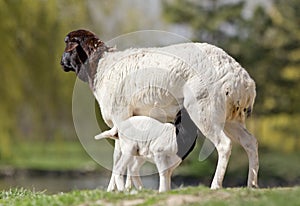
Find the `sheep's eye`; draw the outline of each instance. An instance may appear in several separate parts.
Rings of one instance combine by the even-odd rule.
[[[71,40],[74,42],[80,43],[80,38],[76,37],[75,37]]]
[[[67,36],[65,39],[66,44],[68,42],[73,42],[80,43],[80,39],[76,37],[71,37],[71,38]]]
[[[64,41],[66,44],[69,40],[69,36],[66,36],[64,40]]]

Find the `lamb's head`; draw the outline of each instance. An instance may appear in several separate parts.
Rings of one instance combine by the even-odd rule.
[[[104,52],[109,51],[110,48],[105,45],[95,34],[89,31],[81,29],[82,30],[71,31],[65,38],[66,46],[60,63],[66,72],[72,71],[76,73],[76,74],[81,80],[86,81],[93,80],[97,67],[99,59],[102,57]]]

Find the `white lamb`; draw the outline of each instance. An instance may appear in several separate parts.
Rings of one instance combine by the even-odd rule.
[[[159,192],[163,192],[169,190],[171,186],[171,179],[172,171],[179,165],[182,160],[177,154],[178,150],[176,135],[176,129],[174,125],[169,123],[162,123],[152,118],[144,116],[133,116],[113,127],[113,131],[117,133],[116,141],[118,141],[118,146],[114,149],[120,151],[122,155],[115,162],[113,168],[113,172],[117,188],[120,192],[124,190],[124,181],[123,176],[127,169],[128,164],[134,165],[136,161],[140,161],[139,165],[143,164],[145,160],[154,162],[158,170],[160,179],[159,188]],[[96,136],[95,139],[112,138],[110,135],[106,136],[102,134]],[[130,175],[139,175],[131,173],[139,172],[132,168]],[[143,159],[135,158],[138,156]],[[135,183],[134,184],[138,185],[141,183]]]

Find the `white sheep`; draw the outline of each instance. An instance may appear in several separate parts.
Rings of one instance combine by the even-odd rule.
[[[113,173],[115,177],[117,189],[120,191],[124,191],[124,185],[123,176],[127,169],[128,164],[135,165],[135,161],[139,161],[139,165],[143,164],[145,160],[155,163],[160,177],[159,192],[163,192],[169,190],[171,185],[171,177],[172,171],[182,162],[181,158],[177,155],[178,149],[176,135],[176,129],[174,125],[169,123],[162,123],[152,118],[144,116],[134,116],[114,126],[113,130],[116,133],[107,136],[102,134],[96,136],[95,139],[111,138],[117,134],[117,145],[114,150],[120,150],[122,155],[115,162],[113,169]],[[131,176],[138,175],[134,173],[139,171],[133,170],[129,170]],[[133,183],[139,186],[139,183]]]
[[[67,45],[61,63],[66,71],[75,71],[82,80],[87,80],[99,104],[104,121],[111,128],[132,116],[149,116],[163,122],[173,122],[177,113],[181,108],[185,108],[193,121],[201,132],[214,144],[218,152],[218,161],[216,171],[211,186],[212,190],[222,187],[222,183],[227,166],[231,151],[232,141],[236,141],[241,144],[246,151],[249,159],[248,187],[257,187],[258,163],[258,147],[256,138],[248,132],[245,126],[245,118],[252,110],[256,94],[255,83],[246,71],[236,61],[220,48],[206,43],[186,43],[157,48],[148,48],[130,49],[123,51],[113,51],[108,47],[94,34],[85,30],[79,30],[69,33],[65,39]]]

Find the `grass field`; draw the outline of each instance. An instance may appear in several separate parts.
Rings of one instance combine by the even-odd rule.
[[[300,205],[299,197],[300,195],[300,187],[284,188],[262,189],[232,188],[213,191],[206,187],[198,186],[200,187],[190,187],[173,190],[169,192],[160,194],[155,191],[145,190],[140,192],[108,193],[102,190],[97,190],[73,191],[69,193],[63,193],[52,195],[47,195],[42,192],[34,192],[23,189],[13,189],[0,192],[0,205],[17,205],[15,206],[31,205],[35,206],[40,205],[42,206],[47,205],[78,205],[82,206],[103,205],[125,205],[129,206],[134,205],[169,205],[173,206],[182,205],[209,205],[213,206],[220,205],[228,205],[232,206],[239,205],[247,206],[254,205],[258,206],[261,205],[265,206]]]

